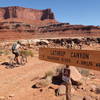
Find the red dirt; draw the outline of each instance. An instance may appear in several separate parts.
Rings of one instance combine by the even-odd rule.
[[[58,66],[60,65],[56,63],[52,63],[44,61],[39,60],[37,57],[33,57],[28,59],[28,63],[24,66],[17,67],[12,69],[6,69],[5,66],[1,65],[0,66],[0,81],[1,79],[0,84],[0,98],[1,96],[5,97],[5,100],[34,100],[32,99],[37,100],[61,100],[62,96],[60,97],[55,96],[55,91],[51,89],[48,89],[48,87],[42,88],[43,90],[44,91],[40,92],[40,89],[35,89],[31,87],[40,79],[38,78],[40,78],[44,76],[45,72],[52,70],[53,70]],[[88,95],[91,93],[86,93],[82,91],[78,90],[79,91],[75,91],[74,94],[76,94],[80,96],[88,94]],[[93,83],[97,84],[98,83],[99,85],[100,80],[98,79],[96,80],[94,80],[88,81],[88,85],[89,83],[91,84],[95,84]],[[56,89],[59,86],[51,84],[50,86],[51,86]],[[100,75],[100,73],[97,74]]]
[[[34,100],[32,99],[37,100],[41,100],[41,98],[48,98],[48,100],[52,100],[52,98],[56,98],[53,93],[52,92],[54,91],[48,91],[52,93],[51,94],[47,96],[46,97],[46,94],[45,93],[43,97],[43,93],[40,93],[38,89],[37,91],[32,88],[32,85],[38,80],[32,81],[36,77],[42,77],[45,73],[46,72],[50,70],[51,69],[55,68],[58,64],[42,61],[41,61],[34,57],[34,58],[29,59],[29,61],[25,66],[19,67],[12,69],[7,69],[3,67],[5,66],[0,66],[0,80],[3,80],[1,81],[0,82],[0,96],[5,96],[7,99],[10,95],[14,95],[14,97],[12,97],[12,100]],[[50,96],[50,95],[54,96],[51,98],[47,97]],[[42,99],[45,100],[47,99]],[[54,99],[56,100],[58,99]]]

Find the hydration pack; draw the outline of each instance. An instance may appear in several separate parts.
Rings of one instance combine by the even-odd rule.
[[[15,42],[12,47],[12,50],[15,50],[17,45]]]

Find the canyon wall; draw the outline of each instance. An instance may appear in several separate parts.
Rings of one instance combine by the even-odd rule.
[[[52,9],[39,10],[28,8],[26,8],[14,6],[15,7],[4,7],[0,8],[0,19],[4,19],[15,18],[25,19],[32,20],[41,20],[50,19],[54,19],[54,13],[50,10]]]

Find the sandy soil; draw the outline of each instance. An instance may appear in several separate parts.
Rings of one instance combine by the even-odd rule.
[[[46,72],[50,70],[53,70],[56,66],[60,65],[58,64],[42,61],[41,62],[38,58],[34,57],[35,58],[31,58],[28,63],[24,66],[18,67],[11,69],[6,69],[5,66],[0,66],[0,96],[4,96],[6,99],[17,100],[34,100],[32,99],[37,100],[47,100],[46,98],[48,98],[48,100],[53,100],[51,96],[55,97],[54,95],[54,91],[49,91],[47,92],[51,92],[51,94],[47,96],[47,94],[45,93],[40,93],[40,92],[38,89],[37,91],[32,88],[32,86],[37,80],[36,76],[37,77],[42,77],[45,73]],[[10,97],[11,95],[11,99]],[[46,89],[45,90],[46,92]]]
[[[56,67],[61,66],[59,64],[55,63],[48,62],[40,60],[36,57],[32,57],[34,58],[29,58],[29,59],[28,63],[24,66],[17,67],[12,69],[6,69],[4,65],[0,65],[0,97],[4,97],[5,99],[3,100],[62,100],[62,96],[59,97],[55,96],[55,91],[52,89],[48,89],[49,86],[44,88],[42,88],[43,89],[42,93],[40,90],[41,88],[38,89],[35,89],[31,87],[35,84],[35,83],[39,81],[39,79],[43,77],[45,73],[46,72],[52,70],[54,70]],[[90,80],[86,82],[89,84],[96,84],[96,82],[99,86],[100,81],[98,76],[97,80]],[[80,90],[75,91],[75,94],[78,94],[80,96],[88,94],[90,94],[91,93],[87,93]],[[49,85],[56,89],[56,88],[60,87],[59,86],[52,84]],[[100,75],[100,73],[97,74]],[[77,100],[77,99],[78,98],[74,99]]]

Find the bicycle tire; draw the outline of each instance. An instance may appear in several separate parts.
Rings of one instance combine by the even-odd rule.
[[[9,64],[9,68],[13,68],[16,67],[15,60],[14,62],[14,57],[12,57],[11,59],[10,57]]]
[[[27,62],[27,57],[25,56],[21,56],[20,60],[20,64],[23,65],[25,65]]]

